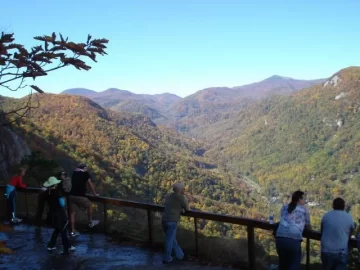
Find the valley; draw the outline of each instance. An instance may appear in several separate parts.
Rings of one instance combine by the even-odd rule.
[[[307,192],[311,204],[326,209],[331,205],[331,201],[334,196],[343,196],[347,201],[355,218],[360,218],[358,211],[359,205],[355,195],[359,190],[358,159],[355,151],[358,137],[357,127],[358,123],[359,89],[360,68],[351,67],[340,71],[326,79],[304,81],[278,76],[273,76],[260,82],[240,87],[210,88],[202,90],[188,97],[173,99],[166,105],[159,106],[154,96],[151,102],[143,99],[147,95],[140,95],[143,103],[159,111],[164,118],[151,118],[156,124],[165,126],[204,144],[206,151],[203,157],[215,162],[222,171],[227,173],[234,183],[239,183],[238,176],[243,185],[261,195],[264,199],[273,198],[280,204],[287,198],[292,189],[302,188]],[[84,94],[96,102],[104,92]],[[121,102],[127,102],[123,94]],[[113,91],[122,94],[121,90]]]
[[[88,163],[97,180],[97,184],[105,196],[119,197],[161,204],[172,183],[176,181],[184,181],[193,199],[192,205],[196,209],[236,215],[244,215],[250,218],[267,219],[270,208],[279,207],[286,201],[293,190],[300,188],[307,193],[315,226],[319,225],[319,214],[330,207],[333,197],[340,196],[345,198],[355,219],[360,218],[358,210],[360,206],[357,196],[360,190],[359,173],[360,159],[356,153],[360,138],[358,114],[360,103],[359,89],[360,85],[360,67],[350,67],[336,73],[325,80],[302,81],[276,76],[248,86],[229,88],[208,88],[183,99],[173,94],[147,95],[138,95],[125,90],[111,89],[99,93],[86,89],[68,89],[60,95],[46,94],[38,95],[41,105],[12,128],[28,143],[30,148],[55,161],[69,171],[79,160]],[[6,110],[21,104],[22,100],[3,98],[0,105]],[[150,109],[143,113],[145,107]]]

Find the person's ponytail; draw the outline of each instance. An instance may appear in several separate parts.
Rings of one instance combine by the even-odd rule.
[[[295,209],[297,205],[297,203],[292,201],[291,201],[288,206],[288,213],[292,213]]]
[[[303,198],[304,192],[303,192],[299,190],[297,191],[296,191],[292,194],[292,198],[291,201],[288,206],[288,210],[287,208],[288,213],[292,213],[295,210],[297,205],[300,199],[301,200]]]

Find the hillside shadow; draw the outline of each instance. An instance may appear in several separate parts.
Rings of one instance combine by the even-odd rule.
[[[63,171],[67,172],[69,174],[73,171],[82,160],[73,158],[66,152],[56,147],[56,146],[61,144],[62,140],[58,137],[52,136],[48,139],[46,139],[34,133],[28,133],[20,128],[16,127],[15,129],[18,136],[22,137],[23,140],[28,144],[32,151],[36,153],[40,153],[42,157],[46,160],[53,161],[59,165],[55,168],[46,168],[40,165],[29,169],[28,175],[34,174],[29,178],[34,178],[34,176],[40,177],[42,179],[27,179],[31,181],[26,183],[32,186],[40,186],[48,177],[60,172]],[[102,157],[97,154],[93,154],[94,160],[99,163],[100,167],[108,168],[111,172],[111,166],[109,162],[104,161]],[[102,181],[98,183],[103,185]]]

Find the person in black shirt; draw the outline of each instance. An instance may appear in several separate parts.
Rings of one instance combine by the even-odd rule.
[[[75,231],[75,206],[88,210],[87,211],[89,223],[88,226],[91,228],[95,226],[99,223],[99,220],[92,220],[92,204],[86,196],[86,188],[88,184],[94,196],[100,196],[95,191],[94,185],[93,185],[90,174],[87,172],[87,168],[86,164],[80,164],[74,171],[72,176],[70,196],[69,197],[70,218],[71,232],[71,236],[74,237],[79,235],[79,233]]]
[[[63,190],[57,186],[62,182],[55,177],[50,177],[43,185],[47,190],[47,195],[46,199],[49,206],[49,211],[47,221],[49,226],[53,227],[54,231],[48,244],[47,249],[51,251],[56,249],[56,242],[59,234],[61,234],[62,241],[63,247],[63,254],[69,254],[69,250],[73,251],[75,248],[71,246],[68,238],[67,233],[68,220],[65,209],[65,200],[64,195],[61,190]]]

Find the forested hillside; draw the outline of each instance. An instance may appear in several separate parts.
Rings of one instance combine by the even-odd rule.
[[[221,171],[216,164],[211,163],[202,156],[206,149],[202,144],[179,134],[164,127],[158,127],[148,117],[110,111],[104,109],[89,99],[78,96],[39,94],[40,108],[32,110],[31,115],[19,122],[16,128],[17,133],[23,135],[33,150],[39,151],[48,158],[56,161],[68,169],[80,161],[88,164],[95,177],[97,185],[103,195],[122,198],[127,198],[158,203],[162,203],[164,197],[171,189],[172,184],[177,181],[184,181],[194,198],[193,206],[199,209],[232,214],[241,214],[258,218],[264,217],[259,210],[265,207],[264,201],[260,201],[256,191],[250,191],[245,184],[240,181],[234,184],[229,175]],[[22,100],[8,100],[1,106],[8,107],[14,106]]]
[[[297,92],[290,96],[276,96],[251,104],[248,108],[213,126],[212,132],[222,139],[217,141],[205,134],[204,138],[212,141],[213,149],[206,154],[213,158],[217,158],[221,164],[225,164],[231,173],[245,175],[259,183],[267,196],[279,198],[283,195],[298,188],[304,189],[308,194],[308,198],[312,205],[319,204],[321,209],[330,209],[333,197],[343,196],[352,208],[352,214],[358,219],[360,214],[359,208],[360,178],[359,170],[360,166],[360,67],[351,67],[338,72],[325,82],[310,88]],[[211,126],[206,127],[210,130]]]
[[[216,87],[204,89],[182,99],[172,105],[170,110],[166,114],[169,119],[175,119],[175,126],[177,130],[188,135],[201,138],[206,126],[211,125],[227,118],[234,113],[246,108],[251,104],[261,99],[276,95],[286,96],[304,88],[314,85],[324,81],[322,79],[316,80],[299,80],[275,75],[262,81],[242,86],[234,87]]]
[[[232,111],[218,107],[214,108],[214,114],[208,111],[199,117],[184,117],[195,124],[193,131],[197,139],[186,136],[164,126],[159,126],[147,116],[137,113],[108,110],[87,98],[79,96],[42,94],[38,95],[40,107],[32,110],[28,116],[16,122],[12,128],[19,136],[23,137],[33,151],[40,153],[45,159],[54,161],[70,172],[79,161],[87,163],[96,180],[96,186],[102,195],[162,204],[174,181],[183,181],[192,197],[191,207],[200,210],[255,218],[266,219],[272,207],[276,212],[286,197],[299,188],[306,191],[314,227],[318,229],[322,213],[331,207],[331,201],[338,196],[345,198],[355,219],[360,218],[360,202],[357,196],[360,192],[360,159],[357,154],[360,148],[360,68],[353,67],[342,70],[318,85],[286,95],[271,95],[267,98],[256,100],[252,99]],[[213,222],[204,222],[200,228],[203,235],[241,237],[246,234],[241,228]],[[0,105],[3,109],[10,110],[26,100],[1,98]],[[258,240],[267,246],[267,253],[275,253],[269,240],[272,236],[259,234]],[[269,206],[270,201],[275,204]]]

